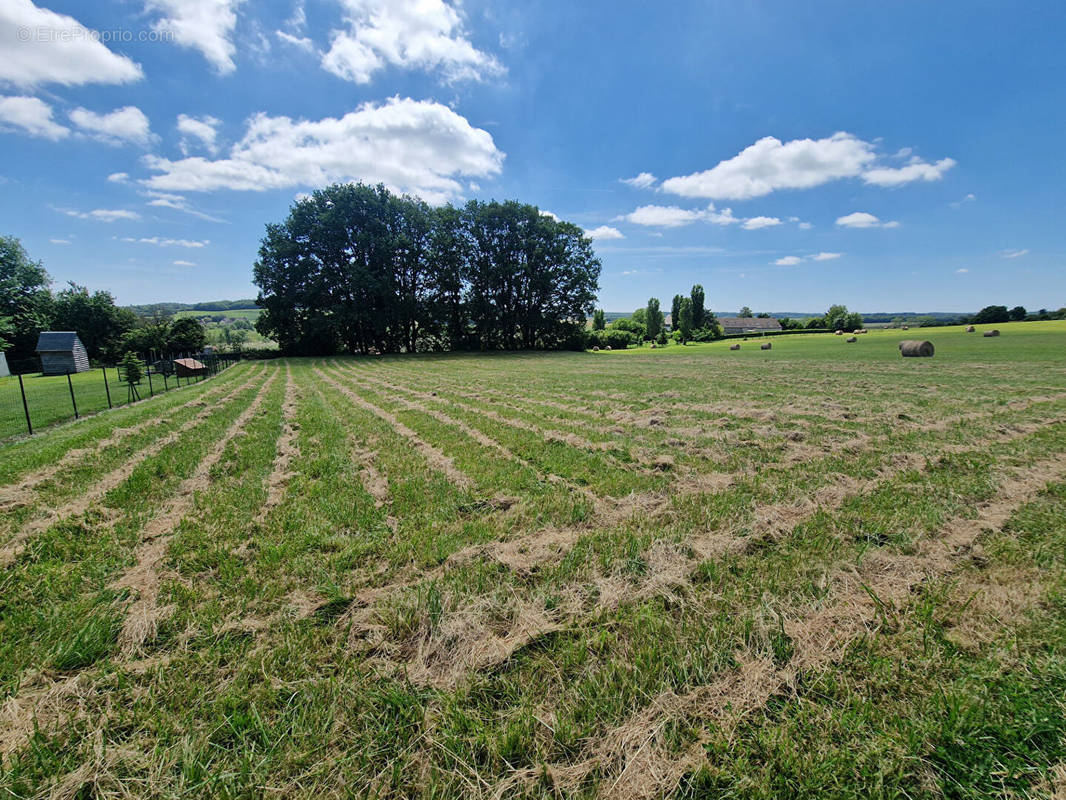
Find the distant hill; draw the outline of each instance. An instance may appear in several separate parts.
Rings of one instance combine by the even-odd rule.
[[[172,316],[180,312],[198,311],[211,312],[250,309],[258,312],[259,308],[254,299],[242,299],[238,300],[225,300],[211,301],[192,304],[176,303],[160,303],[125,306],[140,316]]]

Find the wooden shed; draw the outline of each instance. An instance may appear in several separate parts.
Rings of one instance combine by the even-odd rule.
[[[6,360],[6,355],[2,352],[0,352],[0,378],[7,377],[11,374]]]
[[[205,366],[201,361],[191,358],[180,358],[173,361],[175,372],[178,377],[186,377],[186,378],[199,376],[204,374],[206,370]]]
[[[75,332],[71,331],[62,332],[50,331],[41,333],[35,350],[40,357],[43,375],[60,375],[88,371],[90,367],[87,351]]]

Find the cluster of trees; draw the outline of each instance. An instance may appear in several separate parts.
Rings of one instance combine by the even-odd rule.
[[[672,302],[670,332],[658,298],[650,298],[646,306],[637,310],[630,316],[617,319],[607,325],[605,312],[601,309],[594,312],[588,346],[610,346],[614,348],[650,341],[664,346],[670,340],[683,344],[692,341],[708,341],[722,337],[722,329],[713,313],[707,309],[704,288],[698,284],[693,286],[688,296],[675,295]]]
[[[963,318],[959,321],[965,324],[989,324],[1002,323],[1010,321],[1041,321],[1066,319],[1066,307],[1053,311],[1042,309],[1034,313],[1028,312],[1024,307],[1019,305],[1009,309],[1002,305],[990,305],[982,309],[972,316]]]
[[[172,316],[182,311],[201,311],[216,312],[223,311],[257,309],[256,300],[249,298],[236,300],[223,300],[203,302],[194,304],[167,302],[126,306],[138,315],[144,317]]]
[[[466,349],[552,349],[584,346],[584,325],[595,298],[601,266],[581,228],[542,214],[536,207],[515,202],[470,202],[461,208],[446,205],[436,209],[415,198],[394,195],[381,185],[346,184],[329,186],[296,203],[284,223],[268,225],[254,269],[254,281],[261,291],[256,303],[264,309],[255,326],[261,334],[276,340],[284,353],[327,354],[342,350],[360,353]]]
[[[19,240],[13,237],[0,237],[0,349],[5,351],[13,368],[32,368],[39,333],[46,330],[75,330],[92,360],[114,363],[127,351],[195,351],[202,348],[204,340],[203,328],[194,320],[182,320],[172,323],[166,319],[145,320],[129,309],[117,306],[112,295],[105,291],[91,291],[72,282],[66,288],[53,293],[51,279],[41,262],[30,259]]]

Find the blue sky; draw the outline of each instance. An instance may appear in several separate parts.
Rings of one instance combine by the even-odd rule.
[[[1056,308],[1066,304],[1066,160],[1062,157],[1066,127],[1066,4],[1059,2],[618,2],[506,2],[494,0],[288,0],[272,3],[231,0],[0,0],[0,233],[17,235],[56,279],[112,290],[120,302],[192,301],[255,295],[250,272],[265,223],[282,220],[296,195],[333,181],[361,179],[420,195],[433,202],[516,198],[585,227],[604,263],[599,304],[625,311],[702,283],[714,309],[819,310],[836,301],[861,310],[971,310],[990,303]]]

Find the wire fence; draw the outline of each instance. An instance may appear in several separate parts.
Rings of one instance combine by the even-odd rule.
[[[47,376],[40,372],[22,373],[0,378],[0,439],[29,434],[49,426],[104,410],[131,404],[194,383],[206,380],[241,360],[240,353],[160,354],[142,354],[139,364],[141,373],[140,379],[131,383],[124,367],[120,365],[98,366],[86,371]]]

